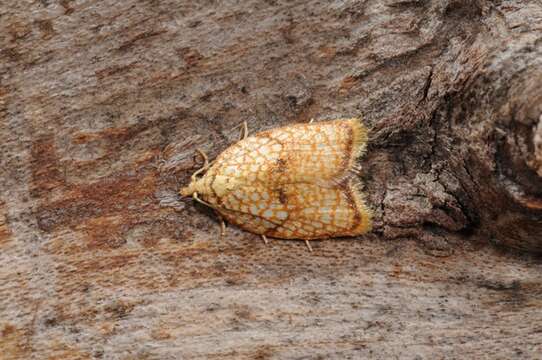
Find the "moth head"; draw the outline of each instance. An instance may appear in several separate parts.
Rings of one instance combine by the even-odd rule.
[[[204,185],[201,178],[199,179],[193,179],[189,184],[189,185],[180,189],[180,194],[182,197],[193,196],[194,193],[203,193],[204,191]]]
[[[189,184],[188,186],[181,188],[179,192],[182,197],[184,197],[191,196],[191,195],[194,191],[193,192],[191,185],[193,184]]]

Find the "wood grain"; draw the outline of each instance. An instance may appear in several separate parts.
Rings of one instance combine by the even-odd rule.
[[[540,1],[428,1],[157,1],[40,0],[0,2],[0,350],[0,359],[325,359],[537,358],[542,351],[542,263],[540,258],[542,218],[539,137],[542,91]],[[213,158],[239,137],[239,124],[246,119],[252,132],[308,120],[363,116],[372,131],[367,155],[361,163],[368,202],[375,212],[375,230],[371,235],[350,240],[314,242],[312,255],[301,242],[273,241],[267,247],[257,237],[231,226],[223,239],[214,215],[191,201],[180,200],[177,193],[201,163],[193,151],[200,147]]]

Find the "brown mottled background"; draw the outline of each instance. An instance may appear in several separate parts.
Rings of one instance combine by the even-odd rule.
[[[340,359],[539,358],[542,351],[542,223],[542,2],[534,0],[382,0],[346,1],[6,0],[0,1],[0,359]],[[368,154],[362,162],[368,200],[375,213],[375,232],[362,238],[314,242],[315,253],[309,253],[301,242],[274,240],[268,247],[257,237],[231,226],[223,239],[213,213],[176,194],[202,162],[193,153],[198,146],[214,157],[239,137],[238,125],[246,119],[252,132],[286,124],[345,116],[363,116],[372,133]]]

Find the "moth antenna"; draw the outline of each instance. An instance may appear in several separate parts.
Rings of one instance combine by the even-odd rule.
[[[248,136],[248,126],[247,121],[243,121],[242,128],[241,136],[241,140],[243,140],[247,138]]]
[[[203,157],[204,161],[204,163],[203,168],[207,168],[209,166],[209,162],[208,157],[204,151],[198,148],[195,150]]]
[[[196,151],[203,157],[204,161],[204,165],[199,169],[192,174],[191,179],[193,181],[195,181],[198,175],[209,168],[212,163],[209,163],[208,158],[208,157],[201,149],[197,148]]]

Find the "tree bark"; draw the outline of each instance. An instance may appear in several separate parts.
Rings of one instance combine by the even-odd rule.
[[[194,358],[534,358],[541,353],[542,261],[542,5],[539,1],[395,0],[335,1],[100,1],[43,0],[0,2],[0,359],[50,358],[159,359]],[[213,213],[176,193],[201,163],[194,150],[201,147],[213,158],[239,137],[238,125],[246,119],[252,132],[309,120],[361,116],[371,130],[368,152],[361,162],[367,200],[374,212],[374,231],[364,238],[316,241],[311,255],[301,242],[273,240],[267,247],[256,236],[231,227],[222,239]]]

